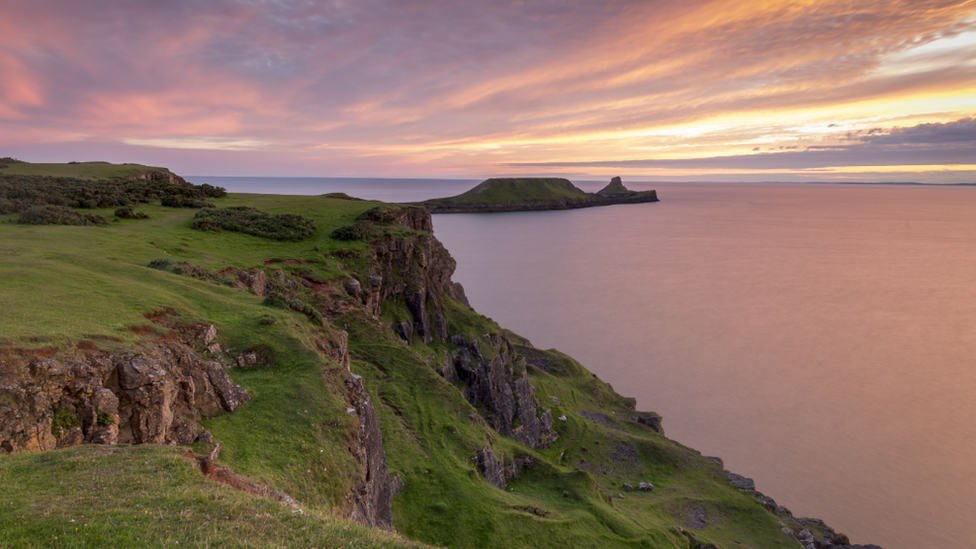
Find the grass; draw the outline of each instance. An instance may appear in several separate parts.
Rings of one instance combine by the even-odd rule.
[[[573,201],[586,201],[590,195],[579,189],[566,179],[558,178],[496,178],[486,180],[470,190],[457,196],[448,198],[428,200],[424,204],[439,205],[467,205],[482,204],[493,205],[527,203],[551,203]]]
[[[37,454],[18,454],[0,460],[0,547],[54,547],[79,548],[128,547],[217,547],[240,548],[318,547],[337,548],[370,547],[395,549],[424,547],[394,534],[371,530],[313,509],[294,509],[269,500],[252,497],[203,477],[192,461],[182,456],[183,449],[152,445],[124,446],[87,446]]]
[[[384,303],[382,317],[374,318],[349,296],[331,296],[342,310],[321,323],[297,310],[267,306],[264,298],[220,283],[172,272],[182,262],[219,274],[224,268],[265,269],[271,279],[299,274],[339,286],[351,276],[365,281],[371,254],[367,241],[333,239],[335,229],[350,225],[378,203],[337,198],[234,194],[213,200],[218,207],[250,206],[272,214],[290,213],[311,219],[316,229],[305,241],[275,241],[234,232],[209,233],[192,229],[194,211],[149,204],[140,207],[150,218],[113,220],[113,210],[86,210],[112,220],[98,227],[16,225],[16,215],[0,216],[0,292],[5,298],[0,323],[0,348],[70,347],[91,340],[104,350],[131,350],[163,334],[138,335],[128,328],[147,324],[144,313],[172,306],[182,320],[215,324],[221,347],[233,354],[256,346],[272,359],[268,365],[227,371],[252,397],[251,403],[203,422],[224,446],[219,462],[298,499],[305,514],[219,486],[202,477],[177,447],[84,447],[31,455],[0,456],[0,546],[138,546],[148,539],[158,546],[233,547],[414,547],[403,539],[359,528],[334,517],[346,515],[346,497],[362,475],[347,446],[359,419],[346,413],[346,374],[316,343],[337,341],[339,329],[348,330],[353,372],[362,376],[379,418],[389,467],[406,481],[393,503],[394,523],[401,534],[421,542],[452,547],[688,547],[688,540],[675,530],[701,507],[709,518],[695,537],[725,547],[792,547],[773,516],[725,481],[721,469],[695,452],[629,420],[631,403],[567,355],[520,346],[522,355],[548,363],[550,372],[527,366],[539,403],[552,411],[560,438],[546,450],[532,450],[492,432],[471,417],[478,412],[434,370],[450,358],[455,346],[436,340],[427,346],[416,336],[408,347],[391,332],[389,323],[410,319],[402,301]],[[449,332],[479,342],[486,359],[493,354],[482,336],[506,331],[496,323],[444,297]],[[507,463],[526,456],[535,463],[502,491],[489,484],[475,469],[471,457],[487,445]],[[426,233],[387,226],[383,238],[427,239]],[[628,492],[619,500],[623,483],[653,482],[655,492]],[[615,420],[619,431],[583,418],[579,412],[600,413]],[[307,300],[299,290],[287,299]]]
[[[66,163],[34,163],[20,162],[12,163],[5,167],[0,167],[0,174],[23,175],[34,175],[77,178],[82,179],[99,179],[122,178],[132,176],[151,171],[169,172],[166,168],[134,164],[112,164],[108,162],[95,161],[70,164]]]

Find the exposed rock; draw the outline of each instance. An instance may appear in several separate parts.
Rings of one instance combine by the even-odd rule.
[[[642,482],[641,481],[638,485],[638,489],[645,492],[654,490],[654,487],[652,483]]]
[[[505,476],[502,463],[494,453],[490,447],[486,446],[472,458],[476,468],[485,478],[490,483],[503,491],[506,487]]]
[[[370,243],[372,254],[370,269],[370,292],[360,295],[366,307],[373,315],[380,316],[382,301],[388,298],[397,299],[401,297],[411,314],[414,333],[426,343],[430,343],[435,336],[444,341],[448,340],[447,323],[443,308],[443,300],[445,296],[469,305],[461,284],[450,281],[457,263],[439,241],[430,234],[432,227],[430,215],[423,207],[400,207],[367,214],[375,217],[391,216],[396,221],[411,229],[423,232],[411,237],[387,235],[381,239]]]
[[[359,485],[346,497],[350,508],[350,518],[367,526],[392,531],[393,527],[391,510],[392,498],[395,492],[394,483],[389,475],[382,438],[377,417],[369,396],[363,387],[361,377],[353,375],[346,382],[354,414],[359,417],[359,425],[350,444],[350,451],[359,463],[362,471]]]
[[[197,422],[203,417],[231,411],[249,400],[247,393],[231,381],[219,364],[201,359],[194,351],[176,341],[155,344],[142,352],[114,354],[93,351],[56,355],[49,358],[5,356],[0,361],[0,448],[0,452],[41,451],[84,443],[114,444],[119,443],[166,443],[189,444],[204,432]],[[55,411],[69,424],[52,432]]]
[[[580,412],[580,415],[585,418],[600,424],[608,428],[620,431],[623,430],[615,421],[608,416],[598,413]]]
[[[235,272],[238,278],[232,285],[236,288],[242,289],[246,288],[251,290],[257,296],[263,297],[267,294],[268,282],[266,275],[264,271],[258,270],[251,271],[237,270]]]
[[[361,289],[361,284],[358,280],[354,279],[349,279],[344,284],[344,288],[347,293],[352,296],[359,296]]]
[[[753,479],[742,476],[731,472],[727,472],[727,478],[733,486],[735,486],[738,488],[746,490],[755,490],[755,483]]]
[[[631,420],[643,425],[660,434],[664,435],[664,430],[662,424],[663,418],[658,414],[651,412],[637,412],[631,416]]]
[[[535,389],[530,383],[523,363],[518,362],[511,344],[505,335],[486,336],[495,356],[489,361],[484,359],[477,342],[465,340],[459,336],[452,337],[451,342],[459,347],[454,353],[452,367],[446,366],[439,371],[448,381],[455,377],[468,386],[463,392],[465,398],[475,407],[481,406],[484,411],[484,420],[501,434],[510,437],[532,448],[545,448],[558,438],[558,433],[552,429],[552,410],[541,410],[535,397]]]
[[[624,490],[630,492],[634,490],[633,486],[632,485],[628,483],[624,483],[622,486]]]
[[[413,336],[413,323],[409,322],[398,322],[393,325],[393,331],[405,341],[409,344],[410,340]]]

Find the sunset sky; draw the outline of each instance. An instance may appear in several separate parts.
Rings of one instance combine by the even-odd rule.
[[[92,1],[3,0],[0,38],[0,155],[36,162],[102,160],[163,165],[185,175],[464,177],[546,174],[593,180],[615,175],[647,180],[976,182],[976,0],[832,0],[537,1],[359,0],[324,2],[276,0],[106,0]]]

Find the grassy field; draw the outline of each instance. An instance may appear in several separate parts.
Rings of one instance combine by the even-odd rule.
[[[429,200],[424,203],[443,205],[460,205],[479,204],[496,205],[501,204],[579,201],[586,200],[590,195],[579,189],[567,180],[559,178],[514,178],[512,179],[489,179],[466,192],[454,197]]]
[[[112,164],[108,162],[93,161],[91,162],[80,162],[72,164],[62,163],[36,163],[18,162],[12,163],[5,167],[0,167],[0,174],[23,175],[36,175],[62,177],[70,177],[82,179],[101,179],[122,178],[150,171],[170,171],[166,168],[132,164]]]
[[[389,323],[409,318],[403,300],[385,302],[382,318],[376,319],[347,297],[336,297],[345,307],[322,325],[297,312],[266,305],[261,297],[220,283],[147,267],[153,260],[185,261],[216,273],[227,267],[304,275],[338,284],[354,275],[364,280],[370,254],[366,241],[338,241],[329,235],[377,203],[333,198],[236,194],[212,200],[219,207],[246,205],[271,213],[294,213],[314,220],[314,236],[302,241],[277,241],[231,232],[211,233],[190,228],[195,209],[138,205],[150,218],[114,221],[111,211],[91,210],[112,220],[106,227],[19,226],[14,215],[0,217],[0,347],[72,349],[85,340],[107,351],[138,348],[162,333],[138,335],[129,328],[147,324],[144,313],[172,306],[183,320],[215,324],[221,346],[232,351],[257,346],[267,350],[269,365],[228,372],[254,399],[233,412],[203,422],[225,446],[218,462],[296,498],[305,513],[236,492],[203,478],[177,448],[144,446],[84,447],[38,454],[0,456],[0,547],[92,547],[136,545],[214,547],[412,547],[403,539],[363,529],[336,518],[345,512],[344,501],[360,470],[348,450],[348,434],[357,421],[345,413],[344,391],[334,363],[315,350],[315,341],[348,330],[353,373],[361,375],[379,416],[390,471],[401,475],[406,485],[392,502],[397,532],[418,542],[461,548],[504,547],[689,547],[689,540],[676,526],[717,547],[785,548],[796,545],[780,531],[779,518],[726,482],[722,469],[698,454],[630,420],[629,402],[572,359],[555,351],[531,351],[549,360],[553,371],[527,368],[541,406],[551,408],[560,438],[546,450],[532,450],[501,436],[471,418],[478,412],[434,370],[455,347],[436,339],[428,346],[415,337],[409,346],[394,336]],[[509,464],[516,457],[530,457],[532,464],[502,491],[489,484],[475,469],[471,457],[487,444]],[[449,332],[482,341],[485,333],[504,333],[503,327],[450,299],[446,304]],[[613,430],[581,416],[581,412],[604,414],[620,427]],[[654,492],[624,491],[623,483],[653,482]],[[428,238],[425,234],[402,228],[396,238]]]

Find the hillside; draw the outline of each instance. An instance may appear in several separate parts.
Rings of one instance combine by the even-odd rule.
[[[433,213],[466,213],[555,210],[572,209],[619,204],[632,204],[658,201],[656,191],[632,192],[624,187],[619,177],[615,177],[607,187],[596,193],[587,193],[579,189],[568,180],[561,178],[494,178],[486,180],[465,193],[452,197],[429,200],[419,203]]]
[[[100,225],[74,226],[17,223],[23,212],[0,215],[0,285],[5,307],[0,319],[0,481],[0,523],[0,545],[97,547],[150,539],[155,545],[236,546],[408,547],[420,543],[459,548],[474,547],[796,547],[794,537],[848,542],[816,521],[797,519],[712,459],[666,438],[658,415],[634,410],[634,404],[563,353],[540,349],[468,307],[462,287],[451,280],[455,262],[434,236],[426,209],[329,196],[311,197],[233,194],[207,197],[213,209],[146,201],[133,206],[142,216],[116,217],[118,208],[68,209],[110,220]],[[177,193],[205,192],[180,186]]]
[[[137,178],[146,174],[159,173],[170,173],[167,168],[148,166],[137,164],[112,164],[108,162],[98,161],[63,163],[31,163],[18,161],[9,157],[0,158],[0,174],[14,175],[68,177],[93,180]]]

